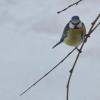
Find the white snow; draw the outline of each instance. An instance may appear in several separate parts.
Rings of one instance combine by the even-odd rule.
[[[76,56],[77,51],[74,53],[66,60],[54,71],[43,80],[24,95],[20,97],[19,94],[28,87],[56,64],[69,52],[72,48],[63,44],[59,45],[55,50],[50,48],[57,42],[58,42],[62,34],[63,29],[65,25],[70,19],[74,15],[79,15],[82,21],[86,24],[87,31],[91,25],[91,23],[96,17],[100,12],[100,0],[83,0],[78,6],[74,6],[66,11],[61,13],[62,14],[57,14],[56,12],[66,7],[70,4],[78,0],[0,0],[0,100],[65,100],[66,96],[66,84],[68,77],[70,68],[71,68]],[[81,55],[79,59],[73,74],[70,86],[70,97],[69,95],[70,100],[100,100],[100,45],[99,47],[100,39],[100,27],[98,27],[89,39],[85,46]]]

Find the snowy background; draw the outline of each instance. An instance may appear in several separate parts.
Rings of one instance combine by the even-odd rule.
[[[58,11],[66,7],[70,4],[78,0],[0,0],[0,100],[65,100],[66,96],[66,85],[69,73],[69,69],[71,68],[76,56],[77,52],[73,53],[69,58],[47,77],[43,80],[35,87],[33,88],[24,95],[20,97],[19,94],[28,87],[50,69],[66,55],[72,48],[63,44],[59,45],[56,49],[50,49],[60,38],[62,34],[63,28],[73,15],[79,15],[81,20],[84,22],[88,30],[92,22],[100,12],[100,0],[85,0],[78,5],[79,6],[74,6],[68,10],[59,14],[55,13]],[[100,100],[100,44],[99,46],[100,40],[100,26],[92,35],[86,44],[80,57],[77,64],[73,74],[70,86],[70,97],[69,95],[70,100]]]

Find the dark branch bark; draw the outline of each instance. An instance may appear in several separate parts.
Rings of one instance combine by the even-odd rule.
[[[86,37],[83,42],[79,50],[82,51],[82,50],[84,46],[84,45],[89,37],[100,24],[99,22],[97,25],[95,25],[98,20],[100,16],[100,13],[96,18],[91,24],[91,26]],[[75,61],[70,71],[69,70],[70,73],[67,84],[67,91],[66,100],[69,100],[69,87],[72,75],[76,64],[78,60],[81,53],[82,52],[78,52],[77,56],[76,57]]]
[[[70,5],[62,10],[57,12],[58,14],[66,10],[75,5],[77,5],[83,0],[80,0]]]
[[[70,74],[68,79],[67,88],[67,100],[69,99],[69,88],[70,82],[74,69],[79,57],[81,52],[79,52],[83,50],[82,49],[84,45],[86,42],[85,42],[89,36],[90,36],[93,31],[94,33],[94,31],[100,24],[99,22],[97,25],[95,25],[100,16],[100,14],[99,14],[96,19],[92,22],[92,25],[87,35],[86,36],[86,37],[80,48],[74,63],[70,71]],[[29,87],[23,92],[19,95],[21,96],[27,92],[29,90],[36,85],[43,79],[48,75],[55,69],[67,58],[68,58],[68,56],[74,52],[77,48],[75,48],[67,54],[63,59],[50,70],[39,79]]]
[[[62,63],[63,63],[63,62],[67,57],[68,59],[68,56],[72,54],[77,48],[75,48],[67,54],[63,59],[50,70],[39,79],[34,83],[30,86],[23,92],[19,95],[21,96],[27,92],[29,90],[36,85],[49,74],[55,69]]]

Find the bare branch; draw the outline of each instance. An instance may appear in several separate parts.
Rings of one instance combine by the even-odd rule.
[[[91,23],[92,25],[88,33],[88,35],[92,34],[90,33],[93,32],[93,28],[94,28],[96,23],[100,16],[100,14],[98,14],[97,18]]]
[[[24,94],[33,87],[37,85],[37,83],[38,83],[43,79],[55,69],[62,63],[63,63],[63,62],[67,57],[68,59],[68,56],[72,54],[77,48],[75,48],[67,54],[62,60],[58,63],[50,70],[39,79],[34,83],[30,86],[23,92],[19,95],[22,96]]]
[[[99,23],[90,31],[93,32],[100,24],[100,23]]]
[[[70,5],[62,10],[57,12],[58,14],[66,10],[75,5],[77,5],[83,0],[80,0]]]
[[[94,32],[94,31],[100,24],[99,22],[97,25],[95,25],[100,16],[100,13],[94,21],[93,21],[90,29],[87,35],[86,34],[86,39],[85,37],[84,41],[81,46],[78,53],[74,63],[70,71],[70,74],[68,79],[67,88],[67,100],[68,100],[69,96],[68,98],[69,94],[69,88],[70,82],[74,69],[79,57],[83,47],[86,42],[87,38],[89,37],[92,32]],[[63,59],[50,70],[40,78],[34,83],[30,86],[23,92],[19,95],[22,96],[24,94],[33,87],[35,86],[43,79],[48,75],[62,63],[63,63],[63,62],[67,57],[68,59],[68,56],[72,54],[77,48],[75,48],[67,54]]]
[[[100,16],[100,13],[92,23],[87,35],[86,36],[86,37],[83,42],[79,50],[80,51],[82,51],[83,48],[85,43],[86,43],[86,42],[88,38],[95,30],[100,24],[99,22],[97,25],[95,25]],[[70,71],[69,70],[70,73],[67,84],[67,89],[66,100],[69,100],[69,87],[71,78],[76,64],[78,60],[81,53],[82,52],[78,52],[77,56],[76,57],[75,61]]]

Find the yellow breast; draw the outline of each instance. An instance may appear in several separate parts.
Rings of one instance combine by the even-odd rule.
[[[82,40],[81,36],[82,30],[83,29],[70,29],[67,34],[67,36],[64,40],[65,43],[71,46],[77,46],[81,44]]]

